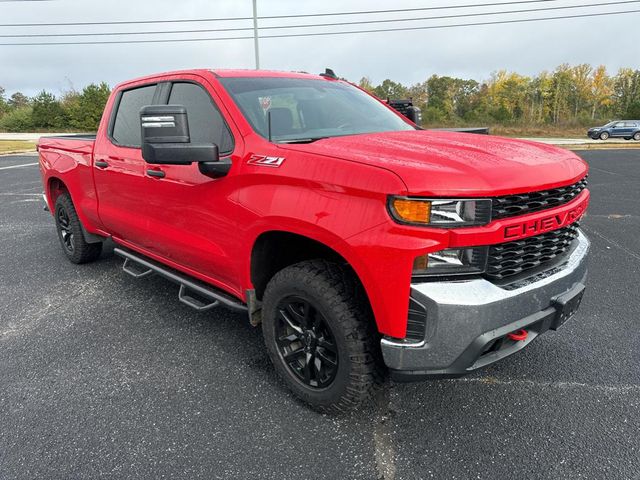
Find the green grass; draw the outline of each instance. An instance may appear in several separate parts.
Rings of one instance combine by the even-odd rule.
[[[0,140],[0,153],[6,153],[24,151],[35,151],[37,145],[33,142],[28,141],[8,140]]]

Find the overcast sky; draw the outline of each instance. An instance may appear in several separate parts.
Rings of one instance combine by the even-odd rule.
[[[603,64],[612,72],[623,66],[640,68],[640,55],[637,42],[640,13],[624,15],[529,23],[384,33],[298,38],[263,39],[260,43],[261,68],[319,72],[329,65],[339,75],[355,81],[367,75],[375,84],[388,77],[407,84],[423,81],[433,74],[485,79],[494,71],[504,69],[533,74],[565,62]],[[31,96],[44,88],[57,94],[72,87],[79,89],[91,82],[106,81],[112,86],[123,80],[151,73],[184,68],[254,68],[253,40],[226,40],[183,43],[131,44],[127,45],[0,46],[0,84],[10,93],[19,90]],[[142,20],[247,17],[252,15],[251,0],[74,0],[24,1],[0,0],[0,24],[56,22]],[[360,0],[344,1],[258,0],[258,16],[458,5],[513,1],[509,0]],[[130,37],[6,38],[12,34],[112,32],[251,27],[251,21],[234,22],[52,27],[0,27],[0,43],[39,41],[107,40],[126,39]],[[361,16],[268,20],[261,21],[261,26],[393,18],[424,17],[480,12],[591,4],[597,1],[558,0],[522,5]],[[640,2],[592,8],[580,8],[561,11],[487,17],[465,18],[344,27],[305,29],[311,31],[381,28],[477,22],[504,19],[580,14],[605,11],[640,10]],[[173,34],[172,38],[185,38],[252,35],[248,32]],[[167,38],[168,35],[137,35],[137,39]],[[270,30],[264,35],[282,32]],[[287,34],[303,30],[287,30]]]

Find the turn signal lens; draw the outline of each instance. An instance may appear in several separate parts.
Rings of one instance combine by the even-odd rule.
[[[429,224],[431,217],[431,201],[426,201],[414,200],[399,198],[394,198],[391,204],[395,214],[401,220],[407,222],[414,223]]]
[[[451,228],[467,226],[484,225],[490,223],[491,217],[492,200],[488,199],[432,199],[389,196],[388,209],[393,218],[400,223],[418,225],[429,225],[434,227]]]

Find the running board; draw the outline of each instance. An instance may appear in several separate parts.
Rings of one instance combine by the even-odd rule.
[[[183,274],[161,265],[154,261],[128,251],[123,250],[119,248],[115,248],[114,253],[124,258],[123,271],[135,278],[141,278],[156,274],[180,285],[178,298],[183,303],[199,311],[205,311],[216,307],[222,305],[232,309],[245,312],[248,310],[247,306],[210,286],[190,278]],[[197,297],[193,295],[189,293],[195,293]],[[206,303],[200,299],[207,300]]]

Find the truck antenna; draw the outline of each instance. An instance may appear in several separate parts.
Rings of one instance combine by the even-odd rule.
[[[328,68],[326,68],[324,73],[320,73],[320,76],[327,78],[332,78],[330,79],[338,80],[338,78],[337,76],[332,69]]]

